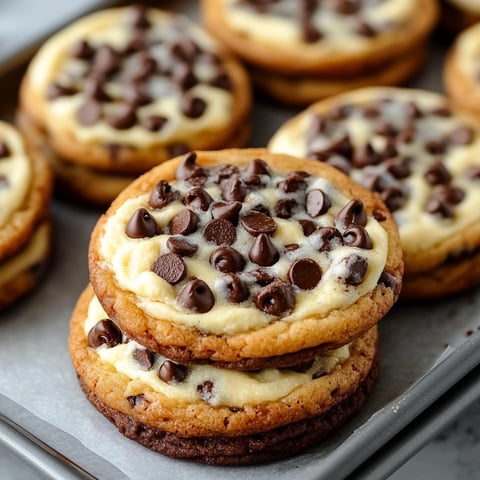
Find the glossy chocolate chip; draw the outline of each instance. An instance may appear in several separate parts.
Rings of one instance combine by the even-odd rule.
[[[304,172],[291,172],[285,179],[278,184],[279,189],[286,193],[291,193],[296,192],[300,190],[304,190],[307,186],[307,184],[305,180],[309,175]]]
[[[370,237],[366,229],[358,225],[354,225],[347,229],[343,232],[343,237],[344,245],[365,249],[372,249],[372,242]]]
[[[211,196],[209,195],[207,191],[200,187],[194,187],[185,194],[184,200],[184,204],[194,208],[199,209],[203,211],[207,211],[210,205],[213,200]]]
[[[261,212],[254,210],[252,210],[245,215],[240,218],[241,223],[248,233],[254,236],[257,236],[262,233],[266,234],[271,235],[277,230],[277,226],[274,220],[269,216]]]
[[[127,13],[127,23],[132,26],[140,29],[144,29],[149,28],[150,24],[148,17],[148,11],[146,7],[142,5],[133,5],[128,8]]]
[[[300,219],[299,222],[302,228],[303,232],[304,235],[307,236],[311,235],[315,230],[316,228],[316,224],[312,221],[304,219]]]
[[[189,118],[196,119],[203,115],[207,107],[207,103],[202,98],[188,95],[186,95],[182,98],[181,105],[181,110],[184,115]]]
[[[212,401],[214,397],[214,386],[213,382],[209,381],[206,381],[201,384],[197,385],[197,391],[198,395],[202,398],[202,400],[208,403]]]
[[[185,239],[180,237],[181,238],[173,237],[169,237],[166,243],[167,246],[172,253],[179,255],[183,257],[191,257],[196,253],[198,249],[198,245],[189,242]]]
[[[182,161],[178,167],[176,171],[176,180],[184,180],[190,183],[194,182],[195,186],[199,184],[196,179],[206,179],[206,173],[203,168],[196,164],[196,160],[197,156],[195,152],[188,152],[184,157]]]
[[[262,266],[270,266],[276,263],[279,259],[279,253],[268,235],[263,232],[256,237],[249,250],[248,256],[251,261],[256,264]]]
[[[247,191],[246,187],[240,179],[235,177],[230,179],[226,180],[221,183],[222,197],[225,201],[237,201],[242,202],[245,198]]]
[[[157,132],[161,130],[168,121],[167,117],[159,115],[148,115],[150,116],[143,117],[140,122],[143,128],[149,131],[153,132]]]
[[[261,286],[265,286],[271,283],[276,279],[264,269],[262,268],[258,268],[260,269],[253,270],[247,273],[254,278],[255,283],[256,283]]]
[[[373,216],[378,222],[382,222],[386,220],[387,218],[385,214],[381,210],[375,209],[373,212]]]
[[[143,370],[150,370],[153,366],[155,361],[155,357],[154,353],[150,350],[143,348],[136,348],[133,353],[133,357],[139,364]]]
[[[333,227],[320,227],[311,234],[311,241],[314,246],[318,251],[323,252],[330,251],[334,249],[339,246],[343,246],[343,239],[342,235],[339,230]]]
[[[126,227],[126,235],[131,238],[149,238],[157,235],[161,232],[155,220],[151,214],[144,208],[141,208],[136,210],[130,219]]]
[[[240,303],[248,299],[250,294],[248,289],[241,279],[232,273],[227,273],[224,277],[225,286],[226,292],[226,297],[229,302],[234,303]]]
[[[384,190],[380,193],[380,197],[390,211],[393,212],[401,208],[405,201],[406,197],[405,192],[401,188],[395,187],[389,187]]]
[[[340,275],[339,279],[345,282],[347,285],[356,286],[360,285],[363,281],[367,272],[368,268],[368,263],[367,259],[363,257],[356,254],[352,254],[343,258],[341,262],[345,269],[345,271]]]
[[[48,100],[53,100],[60,97],[68,96],[72,96],[77,92],[75,88],[57,83],[51,83],[47,88],[46,96]]]
[[[122,343],[122,332],[118,327],[112,320],[108,319],[103,319],[96,323],[90,330],[87,337],[88,345],[93,348],[96,348],[102,345],[106,345],[109,349],[110,348]]]
[[[210,263],[215,269],[220,271],[224,273],[231,272],[235,273],[236,272],[242,271],[245,265],[245,260],[241,253],[235,249],[230,247],[219,247],[213,251],[210,257]]]
[[[196,231],[198,226],[199,220],[198,216],[187,207],[179,212],[170,220],[169,225],[169,231],[170,235],[188,235]]]
[[[70,51],[71,55],[75,58],[85,60],[89,60],[94,56],[95,50],[91,46],[86,40],[80,40],[75,42],[72,47]]]
[[[331,206],[331,200],[322,190],[318,189],[313,189],[308,192],[306,199],[306,210],[307,214],[314,218],[327,212]]]
[[[472,143],[474,137],[474,133],[472,129],[468,127],[464,126],[460,126],[453,130],[448,137],[451,144],[456,145],[468,145]]]
[[[178,198],[178,192],[172,189],[171,185],[165,180],[160,180],[154,187],[151,193],[149,200],[149,205],[154,208],[160,209],[163,208]]]
[[[363,168],[370,165],[374,165],[378,164],[381,160],[380,156],[373,148],[369,142],[355,149],[353,156],[352,161],[353,166],[357,168]]]
[[[170,384],[180,383],[180,382],[184,381],[187,376],[188,372],[188,368],[184,365],[178,364],[170,360],[165,360],[161,365],[159,369],[158,376],[163,382]]]
[[[239,169],[235,166],[230,164],[222,164],[215,167],[210,171],[215,183],[219,184],[223,181],[231,178],[239,173]]]
[[[78,109],[76,113],[76,117],[80,124],[86,126],[90,126],[95,124],[101,119],[102,115],[102,110],[101,106],[97,101],[91,100],[86,100]]]
[[[235,242],[237,237],[236,230],[233,224],[227,220],[220,218],[216,218],[218,219],[213,219],[206,224],[203,230],[203,235],[206,241],[213,242],[218,245],[230,245]]]
[[[282,199],[278,200],[275,206],[275,212],[278,217],[283,219],[287,219],[291,217],[294,213],[295,208],[299,205],[295,199],[288,198],[286,199]]]
[[[425,172],[424,176],[427,182],[431,185],[446,184],[450,182],[451,176],[448,170],[445,166],[441,161],[437,161],[430,165]]]
[[[187,268],[182,258],[178,255],[174,253],[166,253],[157,258],[152,267],[152,271],[171,285],[175,285],[184,279],[186,275]]]
[[[252,175],[263,175],[270,176],[270,170],[267,164],[264,160],[260,159],[257,158],[250,161],[250,162],[246,168],[245,173],[247,176]]]
[[[213,219],[221,218],[230,221],[234,225],[238,225],[239,214],[242,207],[242,203],[238,201],[228,202],[222,202],[221,201],[213,203],[211,210],[211,214]]]
[[[317,286],[322,277],[322,271],[319,265],[312,259],[308,258],[304,258],[295,261],[291,266],[288,272],[288,280],[294,285],[303,290],[311,290]]]
[[[0,159],[10,157],[11,153],[10,149],[5,141],[0,141]]]
[[[115,113],[108,116],[106,120],[109,125],[113,128],[119,130],[124,130],[132,128],[137,122],[136,109],[129,104],[125,104]]]
[[[367,222],[367,215],[362,201],[358,199],[352,199],[340,210],[336,217],[336,223],[339,228],[343,229],[352,225],[356,225],[365,226]]]
[[[262,288],[257,294],[255,300],[255,304],[258,309],[270,315],[279,316],[292,310],[295,305],[295,296],[291,285],[281,281],[277,280]]]
[[[196,313],[206,313],[214,306],[215,300],[212,292],[207,284],[203,280],[197,279],[192,279],[186,284],[180,292],[177,299],[178,303],[183,307]]]

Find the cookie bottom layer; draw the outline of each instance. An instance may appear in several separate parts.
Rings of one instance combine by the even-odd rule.
[[[187,437],[164,431],[139,422],[132,417],[112,408],[97,397],[79,375],[79,384],[93,406],[114,424],[123,435],[154,451],[170,457],[187,459],[198,462],[214,465],[244,465],[268,462],[294,455],[326,438],[329,434],[343,426],[359,412],[367,400],[378,378],[380,370],[378,354],[368,375],[355,391],[323,414],[292,423],[269,431],[251,435],[231,437],[227,436]]]

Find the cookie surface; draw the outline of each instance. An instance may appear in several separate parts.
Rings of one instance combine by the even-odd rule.
[[[480,226],[476,206],[480,200],[480,191],[478,181],[480,139],[477,123],[463,112],[452,108],[443,96],[425,91],[374,88],[361,90],[319,102],[283,126],[271,139],[268,146],[272,151],[298,155],[332,164],[346,172],[356,181],[374,191],[383,199],[392,212],[399,227],[404,254],[405,266],[404,286],[411,275],[426,274],[442,266],[453,267],[466,256],[475,254],[480,240]],[[457,287],[445,283],[435,294],[440,296]],[[423,290],[419,289],[412,294],[421,298]],[[472,286],[480,279],[471,277]]]
[[[437,3],[430,0],[383,0],[380,4],[364,1],[333,0],[318,2],[290,2],[283,0],[272,2],[225,0],[203,0],[202,5],[203,20],[208,29],[246,61],[263,69],[288,74],[306,74],[319,73],[336,76],[343,75],[357,75],[407,52],[414,47],[422,44],[437,20]]]
[[[322,349],[346,343],[373,326],[389,309],[397,298],[403,267],[397,229],[382,202],[331,167],[282,155],[272,155],[261,149],[190,153],[160,166],[138,179],[119,196],[95,227],[90,244],[89,263],[91,282],[104,308],[128,335],[149,348],[181,362],[211,362],[233,368],[255,369],[290,354],[294,363],[315,355]]]
[[[239,464],[263,462],[291,455],[313,444],[344,423],[359,410],[367,398],[378,375],[377,329],[373,328],[352,343],[318,357],[308,364],[280,370],[272,368],[254,372],[240,372],[215,368],[207,365],[180,365],[148,350],[131,340],[126,340],[116,326],[110,321],[94,296],[92,288],[88,287],[80,298],[72,317],[69,344],[71,354],[82,388],[93,405],[115,424],[123,434],[158,452],[171,456],[216,464]]]

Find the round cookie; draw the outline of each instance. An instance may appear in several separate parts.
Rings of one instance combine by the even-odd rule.
[[[210,363],[229,368],[253,370],[268,366],[287,366],[309,360],[321,351],[345,344],[375,325],[392,306],[399,293],[403,268],[397,228],[383,202],[330,166],[282,155],[270,154],[263,149],[191,153],[162,164],[138,179],[119,196],[96,225],[91,238],[89,253],[90,278],[97,296],[108,314],[127,335],[150,349],[182,363]]]
[[[250,0],[203,0],[202,5],[203,20],[208,29],[247,62],[264,70],[286,74],[306,75],[319,74],[336,77],[353,76],[366,73],[422,45],[435,24],[437,17],[437,3],[433,0],[384,0],[380,2],[371,2],[364,0],[327,0],[320,2],[291,2],[284,0],[269,2]]]
[[[474,286],[480,281],[478,273],[478,249],[480,245],[480,220],[477,207],[480,201],[480,134],[477,122],[461,110],[453,108],[443,96],[431,92],[388,88],[373,88],[355,91],[316,103],[280,128],[268,143],[272,152],[292,154],[331,164],[348,174],[356,181],[374,191],[389,207],[399,227],[405,263],[402,296],[406,298],[433,298],[455,293]],[[467,269],[469,273],[468,279],[458,280]]]
[[[379,370],[376,326],[349,344],[318,357],[307,364],[298,365],[290,369],[269,368],[255,372],[241,372],[216,368],[208,365],[181,365],[152,352],[125,336],[107,316],[94,296],[92,288],[88,287],[80,297],[72,317],[69,344],[72,360],[79,377],[80,384],[90,402],[117,426],[121,433],[151,449],[169,456],[220,465],[235,465],[265,462],[293,455],[316,443],[343,424],[358,412],[365,402],[378,376]]]
[[[7,307],[34,287],[50,252],[51,228],[49,217],[49,208],[52,186],[52,176],[47,164],[39,153],[30,150],[17,130],[6,123],[0,121],[0,203],[1,207],[0,212],[0,309]]]
[[[205,32],[182,16],[167,13],[157,9],[137,6],[101,11],[80,19],[53,36],[38,51],[28,68],[21,86],[20,99],[19,126],[34,140],[36,146],[48,154],[62,181],[88,199],[102,203],[105,196],[111,201],[125,184],[127,178],[132,178],[171,157],[198,148],[214,149],[244,143],[248,136],[248,118],[251,106],[251,94],[249,80],[242,66],[226,52]],[[107,190],[112,190],[112,195],[85,192],[84,186],[94,175],[99,184],[103,175],[113,177]],[[70,169],[65,163],[91,170]]]

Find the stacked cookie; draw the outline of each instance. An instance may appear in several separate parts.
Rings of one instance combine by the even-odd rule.
[[[152,449],[166,455],[214,464],[242,464],[264,462],[299,452],[340,426],[361,409],[378,375],[377,324],[398,298],[403,271],[399,234],[389,212],[377,197],[328,165],[260,150],[225,150],[216,152],[191,153],[165,163],[142,176],[121,193],[95,227],[89,248],[90,284],[81,297],[72,316],[69,346],[81,385],[89,400],[127,436]]]
[[[405,267],[402,297],[422,299],[441,297],[474,287],[480,280],[480,181],[480,134],[478,123],[463,111],[453,108],[443,96],[425,91],[388,88],[371,88],[348,93],[315,104],[279,129],[268,144],[271,151],[292,154],[331,164],[374,192],[386,203],[398,225],[404,253]]]
[[[138,6],[101,11],[79,20],[50,38],[33,58],[21,86],[18,123],[31,143],[48,157],[65,192],[84,200],[101,205],[108,205],[135,177],[167,159],[195,148],[210,149],[244,145],[249,138],[250,84],[242,66],[222,49],[208,34],[181,16]]]
[[[324,97],[361,87],[376,85],[400,85],[419,69],[425,59],[426,39],[437,21],[438,9],[436,0],[383,0],[374,2],[367,0],[313,0],[293,2],[286,0],[203,0],[202,5],[204,23],[210,31],[250,65],[254,82],[276,99],[289,104],[307,104]]]
[[[52,183],[51,173],[45,160],[39,154],[28,149],[18,131],[4,122],[0,122],[0,292],[0,310],[5,308],[31,290],[37,283],[49,257],[51,238],[51,226],[49,211]]]

